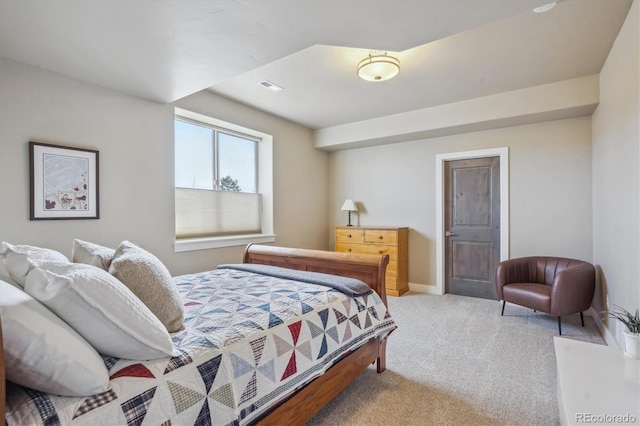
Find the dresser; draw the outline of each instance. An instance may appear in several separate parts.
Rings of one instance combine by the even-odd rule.
[[[399,296],[408,291],[408,227],[397,228],[393,227],[335,227],[335,251],[365,254],[388,254],[390,260],[386,270],[385,282],[387,295],[394,296]]]

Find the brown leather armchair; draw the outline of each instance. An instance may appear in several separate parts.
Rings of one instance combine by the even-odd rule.
[[[561,316],[571,314],[580,313],[583,328],[584,322],[583,312],[590,307],[595,292],[595,269],[591,263],[573,259],[553,257],[524,257],[507,260],[500,263],[496,272],[496,287],[498,296],[503,302],[501,315],[503,316],[506,302],[512,303],[557,316],[559,334],[561,335]]]

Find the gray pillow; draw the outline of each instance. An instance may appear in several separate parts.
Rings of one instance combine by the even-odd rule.
[[[183,301],[168,270],[159,259],[147,251],[128,241],[123,241],[116,250],[111,262],[108,271],[128,287],[158,318],[165,326],[170,333],[184,329],[183,322],[184,315],[183,306]]]

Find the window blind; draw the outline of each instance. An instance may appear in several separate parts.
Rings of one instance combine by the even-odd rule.
[[[261,225],[260,194],[226,191],[180,188],[175,188],[176,238],[181,239],[242,234],[258,234],[262,232]]]

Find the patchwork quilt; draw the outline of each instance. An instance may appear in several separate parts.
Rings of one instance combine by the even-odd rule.
[[[7,398],[7,420],[9,425],[88,425],[237,425],[249,423],[300,387],[323,373],[338,360],[363,344],[371,337],[388,334],[397,327],[376,292],[352,298],[329,287],[230,269],[221,269],[208,272],[175,277],[176,282],[185,304],[185,329],[171,335],[180,356],[143,362],[113,358],[104,359],[110,373],[110,389],[105,393],[89,397],[64,397],[51,395],[14,385],[9,386]]]

